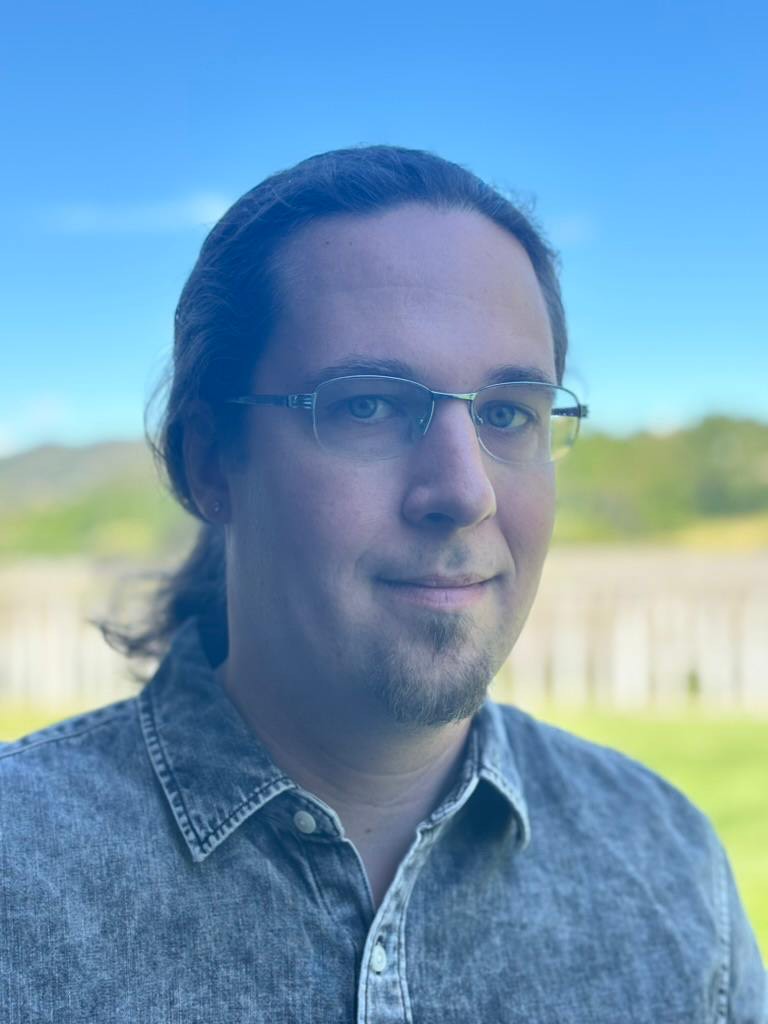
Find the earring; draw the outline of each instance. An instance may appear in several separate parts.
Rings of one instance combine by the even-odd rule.
[[[217,515],[221,512],[222,508],[222,504],[219,500],[215,500],[212,506],[212,514]]]

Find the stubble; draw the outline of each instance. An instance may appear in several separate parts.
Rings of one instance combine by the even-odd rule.
[[[477,624],[470,615],[441,613],[422,617],[402,632],[402,637],[376,659],[369,678],[370,688],[395,722],[417,726],[438,726],[463,720],[477,713],[486,698],[489,685],[499,667],[493,653],[480,642]]]

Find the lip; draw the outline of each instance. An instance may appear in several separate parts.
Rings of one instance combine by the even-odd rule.
[[[467,608],[484,599],[492,583],[492,579],[478,576],[450,577],[431,576],[416,579],[398,580],[380,579],[386,591],[395,601],[442,611],[455,611]]]
[[[491,581],[489,577],[474,574],[452,577],[437,575],[431,575],[415,578],[393,579],[383,579],[383,582],[390,583],[394,585],[408,585],[437,588],[458,588],[471,586]]]

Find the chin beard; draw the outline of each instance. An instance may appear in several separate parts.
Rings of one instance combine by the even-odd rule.
[[[486,646],[481,647],[473,642],[475,629],[472,619],[466,616],[441,614],[430,617],[420,625],[419,635],[403,636],[403,644],[377,657],[373,671],[369,673],[369,683],[373,692],[395,723],[420,727],[434,727],[463,720],[477,713],[486,698],[489,686],[501,663]]]

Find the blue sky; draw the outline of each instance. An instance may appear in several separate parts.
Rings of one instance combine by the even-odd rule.
[[[434,150],[536,205],[537,217],[560,252],[573,347],[568,380],[591,407],[595,426],[613,430],[670,429],[714,411],[768,418],[768,271],[766,7],[757,3],[584,3],[386,4],[267,5],[240,2],[32,3],[5,8],[0,69],[2,243],[0,247],[0,454],[46,441],[73,443],[141,435],[144,402],[169,352],[174,305],[205,233],[227,204],[268,174],[316,152],[357,143],[392,143]]]

